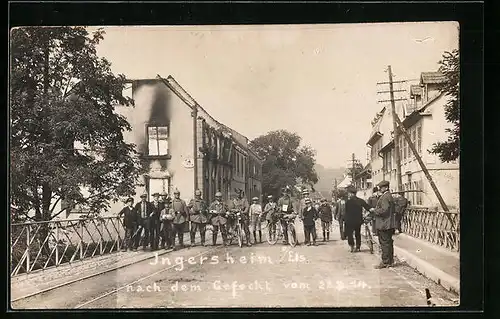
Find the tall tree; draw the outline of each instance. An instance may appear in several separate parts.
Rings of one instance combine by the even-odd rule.
[[[109,62],[97,56],[96,47],[103,38],[104,30],[99,30],[91,34],[83,27],[28,27],[12,29],[11,34],[10,105],[11,204],[16,205],[19,212],[33,211],[36,220],[50,220],[62,211],[54,211],[58,203],[65,199],[88,204],[96,212],[107,208],[109,200],[132,193],[141,166],[133,145],[124,141],[123,132],[131,129],[125,118],[115,113],[114,108],[116,104],[131,105],[134,101],[121,95],[126,81],[123,75],[116,76],[111,71]],[[91,194],[84,198],[80,186],[85,186]],[[82,145],[75,149],[75,143]]]
[[[439,71],[443,73],[446,79],[447,80],[441,84],[440,89],[449,99],[445,107],[445,112],[446,120],[453,124],[452,128],[447,128],[448,137],[447,141],[435,143],[430,151],[433,154],[438,154],[441,161],[446,162],[454,161],[459,157],[460,147],[460,101],[459,94],[460,72],[460,59],[458,50],[454,50],[451,52],[444,52],[442,61],[439,61],[440,66]]]
[[[262,169],[263,181],[262,189],[265,194],[272,194],[278,197],[282,188],[286,186],[294,187],[298,182],[312,186],[318,182],[318,177],[314,167],[315,163],[315,151],[308,146],[301,146],[301,137],[295,133],[292,133],[285,130],[272,131],[253,140],[248,144],[264,161]]]

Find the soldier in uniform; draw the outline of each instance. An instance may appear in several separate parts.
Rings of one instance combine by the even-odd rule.
[[[396,226],[395,213],[394,200],[389,190],[389,181],[381,181],[378,185],[379,189],[382,194],[379,199],[375,208],[370,209],[375,214],[376,225],[380,245],[382,252],[382,262],[374,268],[378,269],[384,268],[392,266],[394,262],[393,257],[393,241],[392,237]]]
[[[345,223],[344,219],[345,215],[346,200],[347,194],[345,191],[341,191],[340,193],[339,191],[339,198],[337,201],[335,209],[335,219],[337,220],[339,224],[340,234],[341,240],[345,240],[346,239],[345,232],[344,227],[345,229]]]
[[[196,189],[195,194],[195,198],[191,200],[188,206],[190,212],[189,217],[191,224],[190,236],[191,242],[191,246],[195,246],[195,236],[197,231],[199,230],[201,239],[201,245],[205,247],[205,235],[206,223],[208,222],[207,205],[201,197],[201,191]]]
[[[326,199],[322,199],[321,204],[319,210],[319,216],[321,220],[321,223],[323,235],[323,241],[325,241],[329,240],[330,228],[332,220],[332,209]]]
[[[273,230],[275,233],[276,229],[272,229],[271,229],[270,225],[276,226],[275,222],[277,221],[277,213],[278,213],[276,201],[275,203],[272,195],[268,195],[268,203],[265,205],[264,210],[265,217],[266,219],[269,232],[269,236],[271,235],[271,231]]]
[[[219,229],[220,229],[223,241],[223,245],[226,246],[227,244],[227,238],[226,225],[227,221],[226,214],[227,209],[222,201],[222,193],[218,191],[215,195],[215,200],[211,204],[209,208],[210,217],[210,221],[213,226],[212,236],[213,246],[215,246],[217,241],[217,237]]]
[[[153,200],[152,204],[153,208],[153,214],[150,219],[150,244],[152,250],[157,250],[159,242],[160,222],[160,215],[161,211],[164,207],[164,203],[160,199],[160,194],[156,191],[153,195]]]
[[[151,225],[150,220],[153,214],[153,207],[151,203],[147,201],[148,193],[144,193],[140,196],[142,200],[136,204],[135,209],[138,213],[139,217],[139,221],[138,224],[139,228],[136,235],[136,240],[135,247],[137,248],[139,245],[141,236],[144,229],[144,234],[143,249],[145,250],[150,240],[150,231]]]
[[[259,232],[259,242],[262,243],[261,219],[262,213],[262,207],[259,203],[259,201],[258,197],[253,197],[252,200],[252,204],[249,209],[249,213],[251,220],[251,226],[255,244],[258,242],[257,239],[256,233]]]
[[[174,217],[170,210],[171,206],[171,198],[164,191],[161,195],[163,199],[163,208],[160,214],[160,218],[161,228],[160,232],[161,240],[161,249],[173,249],[173,226],[172,222]]]
[[[280,215],[287,214],[294,214],[293,202],[290,196],[291,192],[289,188],[285,187],[283,191],[283,196],[279,199],[277,204]],[[284,238],[283,242],[284,244],[288,244],[288,226],[286,221],[282,219],[281,218],[281,223],[283,230],[284,234]],[[303,217],[299,211],[299,213],[301,218]]]
[[[249,205],[247,199],[243,197],[243,190],[236,190],[236,197],[229,201],[227,206],[229,211],[236,212],[240,212],[242,220],[242,224],[246,239],[246,245],[250,247],[251,245],[249,225],[250,221],[249,210]]]
[[[174,231],[173,242],[175,248],[175,238],[177,235],[179,242],[179,247],[182,248],[185,246],[183,241],[184,237],[184,233],[189,213],[187,206],[184,200],[180,199],[180,191],[176,189],[174,192],[174,198],[171,204],[171,211],[174,215],[173,224]]]
[[[128,198],[126,201],[126,205],[118,214],[119,217],[124,216],[123,225],[125,230],[125,234],[124,245],[122,250],[125,251],[128,249],[131,250],[136,250],[133,241],[133,236],[136,231],[138,221],[138,217],[137,212],[133,206],[134,200],[133,198]]]

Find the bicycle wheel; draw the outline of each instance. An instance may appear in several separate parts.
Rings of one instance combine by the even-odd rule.
[[[293,247],[295,247],[297,244],[297,240],[295,228],[293,224],[289,224],[288,227],[288,234],[289,244]]]
[[[234,231],[233,227],[230,227],[227,232],[227,244],[230,245],[232,244],[234,237]]]
[[[278,240],[277,235],[277,227],[276,223],[270,223],[268,227],[268,232],[266,232],[267,236],[266,240],[270,245],[274,245],[276,244]]]
[[[241,224],[238,223],[236,233],[238,241],[238,246],[241,247],[243,246],[243,233],[242,229]]]
[[[365,230],[367,242],[371,255],[372,254],[374,253],[374,243],[373,238],[371,234],[371,232],[368,225],[365,225]]]

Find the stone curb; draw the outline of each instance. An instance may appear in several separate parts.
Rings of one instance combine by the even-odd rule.
[[[411,241],[420,245],[422,245],[432,249],[439,252],[455,258],[460,259],[460,255],[459,252],[453,251],[443,247],[436,245],[424,240],[417,238],[411,236],[404,233],[400,233],[402,234],[395,235],[395,237],[399,237],[410,240]]]
[[[394,244],[394,252],[397,257],[402,261],[404,261],[410,266],[428,278],[434,281],[446,289],[460,295],[460,280],[448,274],[437,268],[431,264],[419,258],[413,254],[404,249],[398,247]]]

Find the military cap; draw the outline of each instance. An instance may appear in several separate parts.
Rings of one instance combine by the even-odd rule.
[[[384,180],[380,182],[380,184],[379,182],[377,186],[380,187],[389,187],[390,184],[389,181],[386,181]]]
[[[272,199],[273,197],[273,195],[268,195],[267,197],[268,199]]]
[[[148,195],[145,191],[143,194],[142,193],[140,197],[143,198],[147,198]]]
[[[311,203],[312,202],[310,198],[306,198],[305,201],[305,203]]]
[[[164,191],[159,195],[166,197],[169,195]]]
[[[159,197],[160,194],[157,192],[156,192],[151,195],[154,197]]]
[[[201,191],[200,190],[196,190],[195,193],[195,195],[201,195]]]
[[[177,189],[175,189],[174,194],[180,194],[180,191]]]
[[[215,195],[215,197],[222,197],[222,193],[221,192],[217,192]]]
[[[258,197],[254,197],[253,196],[252,201],[258,201],[259,200]]]
[[[127,198],[127,200],[125,202],[125,203],[134,202],[134,199],[131,197]]]

